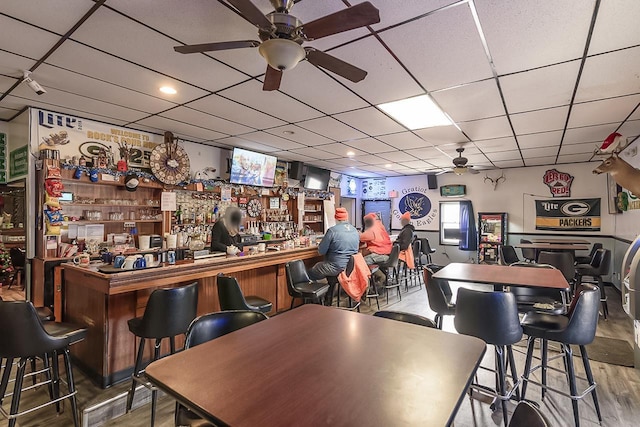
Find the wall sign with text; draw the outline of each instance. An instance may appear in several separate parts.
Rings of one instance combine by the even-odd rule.
[[[574,177],[567,173],[561,172],[555,169],[551,169],[546,171],[543,177],[544,184],[548,186],[552,196],[555,197],[571,197],[571,187]]]
[[[535,226],[536,230],[567,231],[600,231],[601,227],[601,200],[598,198],[594,199],[582,199],[554,200],[535,200],[536,214],[536,219]]]
[[[372,200],[373,199],[388,199],[387,189],[386,184],[386,178],[372,178],[370,179],[362,179],[362,186],[361,195],[362,199]]]

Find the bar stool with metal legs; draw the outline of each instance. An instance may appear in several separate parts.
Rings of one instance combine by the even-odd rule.
[[[73,421],[75,426],[79,426],[76,393],[68,347],[72,338],[68,336],[51,336],[44,328],[32,304],[25,301],[13,301],[11,302],[0,302],[0,323],[3,327],[3,331],[0,335],[0,360],[6,360],[0,382],[0,405],[4,398],[9,383],[13,362],[17,358],[17,369],[9,414],[0,406],[0,413],[9,419],[8,427],[14,427],[18,417],[51,404],[57,404],[59,413],[59,403],[65,399],[70,399]],[[20,400],[22,391],[29,390],[44,384],[48,385],[50,400],[51,401],[19,413]],[[27,362],[36,357],[43,357],[46,381],[35,385],[23,388],[24,376],[29,375],[37,375],[40,371],[25,375]],[[64,358],[68,393],[62,396],[54,390],[54,384],[59,383],[57,367],[57,356],[53,362],[53,369],[49,362],[49,357],[54,354],[62,354]]]
[[[157,400],[157,390],[144,379],[144,349],[146,339],[155,339],[153,361],[159,359],[161,343],[164,338],[169,338],[171,354],[175,353],[175,336],[186,333],[190,324],[196,316],[198,296],[197,282],[186,286],[167,289],[157,289],[152,292],[147,303],[143,316],[128,321],[129,330],[137,337],[141,339],[136,358],[131,388],[128,394],[126,409],[128,413],[131,410],[137,383],[141,384],[147,388],[151,389],[152,397],[151,424],[153,427],[155,420],[155,412]]]
[[[440,279],[433,278],[434,272],[428,267],[424,267],[424,280],[430,309],[436,312],[435,321],[438,329],[442,329],[443,325],[443,317],[447,315],[455,315],[456,311],[456,305],[451,302],[452,294],[448,281]]]
[[[471,388],[481,393],[487,393],[495,397],[501,403],[505,427],[508,423],[508,413],[505,403],[515,395],[516,400],[520,400],[518,391],[520,380],[516,370],[512,346],[521,340],[523,332],[518,315],[517,303],[514,295],[506,292],[484,292],[463,288],[459,288],[456,303],[455,327],[459,333],[476,337],[495,347],[496,370],[498,383],[495,390],[475,383],[471,385]],[[506,381],[506,359],[507,357],[514,385],[511,390],[507,392]]]
[[[579,284],[567,315],[554,315],[532,312],[525,315],[522,322],[523,329],[528,338],[527,354],[523,377],[522,396],[524,400],[527,389],[527,384],[532,383],[542,387],[543,393],[548,390],[558,393],[571,399],[576,427],[580,425],[578,406],[578,400],[583,399],[587,394],[591,393],[598,419],[602,423],[602,418],[598,402],[595,383],[587,354],[586,346],[594,340],[598,321],[599,288],[590,284]],[[569,394],[546,385],[546,376],[543,369],[543,382],[539,383],[529,378],[530,374],[539,368],[543,368],[547,358],[546,351],[542,358],[543,365],[531,367],[535,342],[538,338],[542,340],[543,348],[546,350],[548,340],[561,343],[563,354],[557,357],[563,357],[570,390]],[[578,395],[571,345],[578,345],[589,386]],[[559,371],[551,366],[546,368]]]
[[[236,278],[222,275],[217,275],[217,291],[221,311],[238,310],[250,310],[259,311],[263,313],[268,313],[272,310],[273,306],[271,302],[260,297],[256,296],[244,296]]]
[[[604,286],[603,277],[609,274],[611,263],[611,250],[605,249],[597,249],[592,259],[590,264],[579,264],[575,266],[576,278],[575,282],[580,283],[584,282],[583,277],[588,276],[593,278],[587,282],[596,284],[600,290],[600,299],[602,307],[603,318],[606,320],[608,316],[608,310],[607,299]]]

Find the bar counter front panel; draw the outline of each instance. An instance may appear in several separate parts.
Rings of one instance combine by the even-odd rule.
[[[320,259],[316,246],[240,257],[223,257],[210,259],[179,261],[174,265],[165,264],[161,267],[107,274],[73,265],[64,264],[65,301],[64,306],[64,321],[82,324],[89,328],[86,340],[72,346],[71,351],[77,365],[91,377],[96,383],[105,388],[129,378],[133,370],[138,341],[128,329],[127,321],[132,318],[142,316],[149,296],[154,289],[176,287],[198,281],[198,315],[219,311],[220,307],[217,295],[216,278],[219,273],[236,277],[245,295],[256,295],[273,302],[272,314],[288,309],[292,300],[287,291],[285,267],[286,262],[301,258],[309,266]],[[145,350],[146,359],[150,361],[153,346],[150,341]],[[169,352],[168,340],[164,340],[162,350],[163,355]],[[176,338],[177,348],[181,348],[184,341],[182,336]]]

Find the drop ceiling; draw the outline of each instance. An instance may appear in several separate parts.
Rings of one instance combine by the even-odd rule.
[[[391,176],[439,171],[450,164],[458,145],[466,148],[465,154],[477,168],[503,168],[590,161],[596,145],[615,130],[634,140],[640,133],[640,33],[637,29],[640,1],[552,0],[403,0],[370,0],[380,11],[382,22],[308,43],[368,71],[367,79],[355,84],[304,62],[284,74],[280,91],[261,92],[265,63],[254,49],[183,55],[173,52],[174,45],[257,38],[255,28],[223,0],[145,0],[69,1],[5,0],[0,3],[0,120],[9,121],[30,105],[152,132],[172,131],[187,140],[224,148],[238,146],[273,154],[284,160],[297,160],[356,176]],[[382,112],[375,105],[428,93],[456,124],[411,131]],[[304,22],[344,9],[358,0],[298,0],[291,12]],[[33,69],[33,76],[48,92],[39,97],[19,81],[22,69]],[[265,14],[272,10],[268,0],[253,0]],[[174,87],[178,94],[166,95],[157,90],[163,85]]]

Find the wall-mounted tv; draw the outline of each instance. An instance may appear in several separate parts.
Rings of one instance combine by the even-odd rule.
[[[326,191],[328,188],[331,172],[330,170],[318,168],[311,166],[307,166],[307,170],[304,184],[304,188],[314,190],[321,190]]]
[[[230,183],[235,184],[270,187],[274,186],[274,180],[277,161],[276,157],[263,154],[239,148],[234,148],[232,158],[230,176]]]

